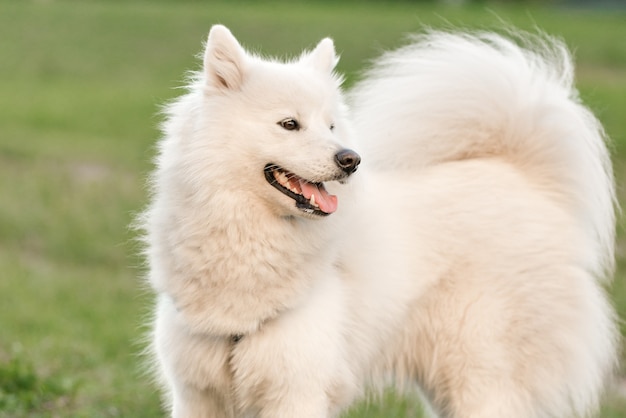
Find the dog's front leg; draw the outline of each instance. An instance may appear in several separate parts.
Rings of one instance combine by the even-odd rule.
[[[232,379],[228,363],[232,341],[229,337],[193,334],[169,299],[164,296],[160,298],[157,312],[154,341],[154,351],[170,396],[172,418],[235,418],[234,403],[231,394]]]
[[[337,278],[322,278],[301,305],[266,323],[258,333],[244,336],[233,349],[231,361],[236,397],[241,410],[260,418],[326,418],[334,415],[354,397],[355,384],[347,365],[344,353],[345,302],[341,283]]]

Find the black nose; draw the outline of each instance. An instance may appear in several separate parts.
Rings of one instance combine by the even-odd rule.
[[[337,164],[345,173],[350,174],[356,171],[357,168],[361,161],[360,156],[356,152],[349,149],[343,149],[335,154],[335,160]]]

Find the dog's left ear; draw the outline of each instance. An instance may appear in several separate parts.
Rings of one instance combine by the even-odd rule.
[[[226,27],[221,25],[214,25],[211,29],[207,40],[204,58],[204,71],[208,84],[221,90],[228,89],[239,89],[243,81],[246,63],[246,54],[244,50],[236,39]]]
[[[329,38],[323,38],[312,52],[303,56],[302,61],[325,73],[331,73],[340,59],[336,54],[333,40]]]

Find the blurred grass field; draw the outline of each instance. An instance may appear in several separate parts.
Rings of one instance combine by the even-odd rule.
[[[268,54],[294,55],[326,36],[332,36],[342,57],[338,70],[348,74],[348,86],[368,61],[383,50],[403,43],[406,34],[428,25],[439,27],[501,28],[505,23],[532,30],[536,27],[564,38],[575,52],[581,93],[603,122],[615,145],[613,150],[620,202],[626,202],[626,12],[586,11],[558,8],[497,6],[447,7],[409,3],[309,2],[60,1],[0,0],[0,417],[161,417],[157,390],[143,374],[139,355],[151,298],[140,280],[142,268],[128,223],[147,201],[144,180],[152,164],[160,104],[180,93],[185,71],[198,68],[197,55],[212,23],[225,23],[248,48]],[[356,406],[349,417],[406,417],[418,415],[418,402],[386,394],[381,404]],[[611,292],[621,318],[626,317],[626,237],[619,226],[618,269]],[[602,417],[626,417],[626,402],[618,389],[605,400]]]

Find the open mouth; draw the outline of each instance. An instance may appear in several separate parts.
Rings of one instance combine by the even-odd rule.
[[[321,216],[326,216],[336,211],[337,207],[337,197],[328,193],[322,183],[311,182],[296,175],[274,164],[267,164],[264,169],[265,177],[268,183],[287,196],[294,200],[297,208],[308,214],[313,214]]]

